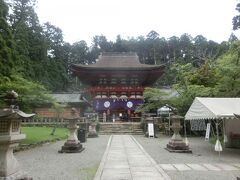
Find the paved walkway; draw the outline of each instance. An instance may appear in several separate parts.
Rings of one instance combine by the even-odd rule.
[[[217,163],[211,164],[207,163],[201,164],[191,163],[187,163],[189,164],[159,164],[159,166],[163,169],[167,171],[239,171],[240,169],[240,164],[235,164]]]
[[[97,172],[94,180],[170,180],[169,176],[165,173],[161,167],[157,165],[157,163],[153,160],[136,140],[133,136],[127,135],[114,135],[110,137],[107,148],[105,152]]]
[[[170,137],[158,134],[158,138],[148,138],[141,136],[133,136],[141,145],[150,156],[157,162],[158,166],[162,169],[169,175],[172,180],[230,180],[236,180],[240,175],[240,149],[224,148],[222,154],[221,152],[220,158],[218,153],[214,151],[214,144],[210,144],[209,142],[205,141],[204,137],[190,137],[189,139],[190,147],[193,153],[170,153],[165,149],[166,145],[169,141]]]

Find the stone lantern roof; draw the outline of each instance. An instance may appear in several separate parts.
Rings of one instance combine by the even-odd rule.
[[[0,109],[0,117],[7,117],[17,115],[24,118],[28,118],[33,116],[36,114],[28,114],[23,112],[18,109],[10,108],[6,108],[4,109]]]

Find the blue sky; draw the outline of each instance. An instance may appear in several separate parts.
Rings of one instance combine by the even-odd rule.
[[[81,40],[85,40],[90,46],[93,36],[98,35],[105,35],[108,40],[115,40],[117,35],[120,34],[123,38],[134,37],[141,35],[146,35],[152,30],[157,31],[160,35],[162,37],[168,38],[172,36],[179,36],[184,33],[188,33],[194,37],[200,34],[204,36],[209,40],[213,40],[217,42],[221,42],[228,39],[232,31],[232,17],[238,13],[235,9],[238,0],[70,0],[66,1],[62,0],[38,0],[36,11],[39,17],[41,24],[48,21],[53,25],[57,26],[63,30],[64,40],[71,43]],[[235,34],[239,37],[240,33],[236,30]]]

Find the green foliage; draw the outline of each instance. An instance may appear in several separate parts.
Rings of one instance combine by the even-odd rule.
[[[179,113],[182,115],[186,115],[185,114],[189,108],[193,101],[195,97],[212,97],[216,94],[215,89],[210,87],[206,87],[202,85],[189,85],[184,89],[183,89],[177,85],[175,87],[179,94],[179,96],[171,98],[169,104],[170,104],[177,108]]]
[[[233,97],[239,97],[240,95],[240,41],[236,41],[236,42],[232,44],[230,50],[220,58],[217,61],[216,65],[217,77],[218,79],[216,87],[218,88],[218,96]]]
[[[88,56],[88,47],[86,42],[84,41],[78,41],[80,42],[75,42],[71,47],[71,53],[69,59],[69,67],[72,64],[88,64],[88,60],[87,62]]]
[[[175,63],[172,65],[171,72],[175,72],[175,81],[176,83],[173,87],[180,95],[169,100],[169,104],[173,105],[173,106],[178,108],[179,112],[183,115],[187,112],[195,97],[213,97],[217,96],[226,97],[238,97],[240,94],[240,68],[239,63],[240,53],[240,43],[237,41],[231,44],[231,48],[223,55],[215,60],[211,60],[206,61],[199,67],[195,67],[193,63],[179,64],[181,63]],[[146,105],[152,108],[157,108],[158,104],[157,106],[152,100],[151,103]],[[154,97],[154,95],[151,96]]]
[[[40,25],[37,15],[34,10],[35,4],[35,0],[9,0],[9,4],[11,8],[11,14],[8,16],[13,34],[13,39],[15,43],[15,49],[16,61],[13,65],[5,66],[4,70],[5,69],[11,69],[15,68],[15,72],[13,74],[16,72],[26,79],[39,82],[49,89],[55,91],[63,91],[67,89],[69,78],[67,62],[68,62],[68,56],[66,56],[70,53],[65,51],[70,51],[65,48],[63,40],[63,35],[61,29],[49,23],[45,23],[44,25]],[[10,57],[9,59],[13,61],[14,59]],[[10,74],[6,75],[9,76]]]
[[[160,90],[161,89],[147,87],[146,89],[145,87],[144,94],[144,98],[149,101],[159,101],[163,100],[163,96],[169,95],[168,94]]]
[[[32,106],[37,106],[44,103],[50,103],[54,100],[48,95],[48,91],[43,86],[39,84],[25,79],[20,76],[16,75],[12,75],[9,77],[0,78],[0,95],[2,98],[0,98],[0,105],[3,106],[5,105],[3,101],[3,98],[6,94],[8,92],[12,90],[16,91],[19,95],[17,103],[20,106],[21,110],[31,111]]]
[[[233,26],[233,30],[236,30],[240,28],[240,15],[237,15],[233,17],[232,22]],[[240,12],[240,4],[239,2],[236,6],[236,10],[237,10],[239,14]]]
[[[196,61],[191,57],[201,56],[194,54],[212,55],[218,53],[211,50],[212,53],[205,53],[207,48],[215,49],[219,49],[220,45],[216,43],[212,44],[202,36],[197,39],[195,44],[190,35],[185,33],[179,38],[174,36],[168,39],[163,38],[154,30],[150,31],[146,36],[140,36],[136,38],[123,39],[119,34],[114,42],[110,41],[103,35],[93,37],[92,47],[88,47],[85,41],[76,42],[71,45],[63,41],[63,34],[61,29],[53,25],[48,22],[41,25],[35,12],[34,8],[36,4],[36,0],[9,0],[8,2],[11,9],[10,14],[8,14],[8,6],[1,0],[1,9],[0,13],[3,18],[3,24],[0,20],[0,26],[4,26],[4,31],[7,36],[0,35],[0,56],[2,56],[0,63],[0,73],[8,77],[12,74],[16,73],[21,74],[23,78],[42,83],[49,90],[61,92],[61,91],[74,90],[81,88],[73,86],[74,81],[71,76],[70,65],[74,63],[89,64],[94,63],[100,52],[120,52],[133,51],[138,53],[141,63],[156,64],[167,63],[167,72],[163,83],[157,83],[160,85],[171,85],[176,82],[172,68],[172,64],[178,62],[184,65],[186,62],[193,63],[193,61],[203,63],[200,60]],[[8,23],[5,19],[9,19]]]
[[[147,87],[149,88],[145,88],[144,93],[144,101],[145,101],[143,106],[138,106],[136,112],[146,112],[155,111],[160,107],[167,103],[168,101],[167,97],[168,97],[169,94],[159,89],[155,88],[151,88]]]
[[[146,88],[144,92],[144,101],[145,99],[144,105],[137,108],[138,113],[139,112],[149,112],[154,111],[154,112],[159,108],[166,104],[169,104],[177,108],[179,113],[183,115],[184,115],[189,108],[193,101],[195,97],[211,97],[215,96],[216,92],[215,88],[210,87],[206,87],[202,85],[188,85],[184,88],[178,85],[177,85],[173,88],[178,91],[178,95],[172,96],[171,95],[171,91],[167,93],[160,89],[156,88]]]
[[[190,84],[202,85],[208,87],[214,87],[216,83],[217,79],[215,69],[213,68],[211,68],[211,64],[207,62],[207,63],[204,64],[198,69],[194,72],[188,77],[188,82],[189,80]]]
[[[2,0],[0,0],[0,42],[0,77],[3,76],[9,76],[13,70],[14,68],[14,62],[15,58],[14,53],[14,45],[12,33],[11,29],[7,22],[8,8],[8,7],[4,1]]]
[[[214,61],[208,61],[206,62],[198,68],[194,68],[191,64],[179,65],[179,64],[175,66],[177,74],[176,73],[177,84],[174,85],[174,88],[178,91],[179,95],[178,97],[171,99],[171,104],[179,109],[179,111],[183,116],[190,106],[192,102],[195,97],[239,97],[240,93],[240,68],[239,64],[240,54],[240,41],[234,41],[231,46],[229,50],[223,55]]]
[[[101,52],[137,52],[141,63],[150,64],[166,64],[166,70],[162,79],[156,83],[155,87],[160,87],[161,85],[174,86],[181,95],[172,102],[184,112],[187,108],[191,100],[196,96],[231,96],[235,97],[240,95],[239,63],[240,53],[239,43],[235,35],[231,35],[229,42],[223,42],[219,44],[213,41],[207,39],[201,35],[194,37],[186,33],[183,34],[179,37],[173,36],[167,39],[161,36],[154,30],[150,31],[146,36],[124,39],[118,34],[115,42],[109,40],[103,35],[93,37],[92,47],[88,47],[86,41],[78,41],[71,45],[63,41],[63,34],[61,29],[53,25],[48,22],[42,25],[39,22],[38,17],[34,9],[36,4],[36,0],[8,0],[8,4],[1,0],[0,1],[0,92],[2,97],[8,91],[13,89],[20,94],[19,105],[24,109],[28,109],[32,106],[36,106],[41,102],[52,101],[43,94],[47,93],[46,89],[56,92],[77,90],[85,88],[77,83],[71,76],[70,64],[74,63],[89,64],[94,63],[96,59]],[[165,100],[157,97],[163,95],[156,89],[147,89],[145,94],[146,98],[146,106],[142,109],[150,110],[160,106]],[[233,17],[233,29],[239,29],[240,16]],[[240,2],[235,9],[240,13]],[[2,100],[0,100],[0,106],[4,106]]]

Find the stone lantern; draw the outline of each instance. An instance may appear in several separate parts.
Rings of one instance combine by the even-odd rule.
[[[98,125],[94,122],[91,122],[89,126],[89,130],[88,135],[89,138],[98,137],[98,135],[96,129],[96,125]]]
[[[36,114],[27,114],[23,112],[11,105],[10,108],[8,108],[0,109],[0,179],[4,180],[13,179],[31,179],[31,178],[27,176],[25,172],[22,171],[20,166],[13,154],[13,149],[18,146],[19,142],[24,139],[25,139],[25,134],[21,134],[20,132],[20,128],[21,118],[28,118],[33,116]]]
[[[88,119],[87,119],[88,121],[87,122],[89,123],[88,132],[88,138],[91,138],[98,137],[97,131],[96,128],[98,120],[98,114],[96,113],[92,113],[88,115]]]
[[[172,115],[171,118],[172,124],[171,129],[172,129],[174,133],[169,142],[166,149],[170,152],[176,152],[189,153],[193,152],[189,149],[188,143],[187,145],[186,142],[184,142],[179,132],[182,128],[180,121],[184,117],[177,115]]]
[[[64,147],[63,145],[60,151],[59,149],[59,153],[75,153],[83,151],[84,149],[82,145],[78,139],[76,132],[79,127],[78,125],[77,127],[77,123],[80,117],[79,116],[76,109],[74,108],[72,108],[71,111],[70,116],[64,119],[69,121],[69,123],[67,127],[69,130],[69,136],[67,140],[64,144]]]
[[[168,135],[170,135],[170,116],[173,111],[173,107],[170,107],[170,106],[166,104],[166,105],[162,107],[157,110],[157,115],[163,118],[163,119],[168,117],[168,126],[165,125],[165,132],[168,131]],[[167,130],[166,128],[167,126]]]

